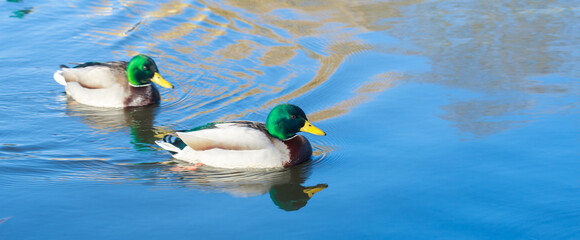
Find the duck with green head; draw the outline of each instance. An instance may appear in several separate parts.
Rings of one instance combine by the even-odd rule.
[[[61,85],[65,86],[66,93],[78,102],[82,104],[100,107],[134,107],[145,106],[158,103],[160,99],[160,95],[155,86],[150,83],[153,82],[163,87],[169,88],[173,88],[172,84],[162,78],[156,65],[153,59],[143,54],[139,54],[132,58],[129,62],[123,61],[101,62],[89,62],[78,65],[71,68],[61,64],[61,69],[54,73],[54,79]]]
[[[295,105],[287,104],[281,104],[272,109],[267,118],[266,123],[246,121],[219,122],[211,123],[185,131],[178,131],[175,136],[168,135],[155,143],[171,153],[175,159],[186,161],[198,165],[206,165],[223,168],[283,168],[292,166],[309,160],[312,154],[311,144],[305,137],[297,134],[299,132],[306,132],[318,135],[326,135],[323,131],[314,126],[308,121],[304,111]]]

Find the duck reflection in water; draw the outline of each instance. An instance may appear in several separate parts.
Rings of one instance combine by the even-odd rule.
[[[305,206],[310,199],[315,193],[319,192],[328,187],[328,184],[318,184],[315,186],[309,187],[305,187],[299,184],[295,184],[287,183],[273,186],[269,192],[271,198],[274,203],[281,209],[288,211],[294,211],[299,209]]]
[[[144,163],[130,166],[133,168],[138,168],[139,179],[147,179],[147,184],[160,185],[168,184],[172,186],[184,187],[203,191],[214,192],[223,192],[236,197],[248,197],[259,196],[268,193],[274,204],[285,211],[293,211],[298,210],[305,206],[308,202],[316,193],[320,192],[329,186],[324,183],[306,186],[304,184],[310,175],[312,169],[315,164],[311,161],[285,169],[242,170],[217,168],[203,165],[194,171],[183,171],[177,172],[170,169],[177,165],[184,165],[188,164],[176,160],[159,163]],[[166,165],[172,165],[168,169]]]
[[[104,108],[94,107],[77,103],[77,102],[69,97],[67,97],[66,113],[68,116],[79,117],[83,123],[96,130],[109,133],[129,130],[129,134],[131,137],[131,143],[136,150],[143,151],[147,151],[152,150],[151,146],[155,141],[155,129],[153,125],[154,119],[158,109],[158,105],[152,105],[143,107],[125,108]]]

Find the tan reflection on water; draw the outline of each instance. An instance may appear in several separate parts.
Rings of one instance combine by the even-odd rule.
[[[422,0],[414,0],[390,2],[372,1],[329,0],[298,1],[284,0],[261,1],[257,0],[229,0],[227,5],[239,7],[247,11],[259,14],[262,13],[269,13],[281,9],[288,9],[295,10],[296,15],[300,15],[301,19],[306,19],[310,18],[309,21],[290,21],[274,18],[268,23],[273,23],[277,26],[282,26],[299,36],[310,35],[308,34],[317,35],[321,32],[315,29],[325,24],[332,23],[343,23],[350,27],[361,27],[367,30],[378,31],[384,30],[389,28],[390,24],[379,22],[386,19],[401,16],[401,9],[399,8],[423,2]]]
[[[240,113],[228,115],[220,118],[220,121],[225,121],[240,118],[251,112],[262,110],[266,110],[278,104],[290,101],[290,100],[300,96],[312,90],[325,82],[338,68],[344,61],[346,57],[356,52],[366,49],[370,49],[371,47],[351,42],[347,42],[342,45],[334,45],[329,48],[333,50],[331,55],[327,57],[311,52],[311,56],[319,61],[321,65],[313,79],[309,82],[288,94],[275,98],[256,108],[249,109]]]
[[[461,132],[471,134],[476,137],[486,136],[522,126],[523,122],[510,120],[514,116],[550,112],[567,111],[565,107],[539,101],[538,98],[555,99],[580,94],[580,86],[567,82],[542,82],[541,77],[565,77],[578,78],[578,71],[574,70],[578,57],[573,55],[580,43],[576,29],[578,24],[578,8],[571,8],[569,1],[479,1],[456,3],[441,1],[432,1],[417,5],[406,13],[412,17],[398,23],[388,32],[396,37],[420,46],[420,54],[428,57],[432,69],[418,80],[481,93],[481,97],[465,100],[456,100],[442,109],[447,112],[441,117],[452,122]]]
[[[177,15],[182,14],[184,9],[192,7],[190,4],[183,3],[180,1],[175,1],[158,5],[159,9],[151,12],[138,12],[140,20],[136,23],[119,23],[115,24],[115,28],[108,28],[98,29],[102,27],[98,27],[93,32],[98,34],[85,33],[89,36],[102,40],[110,41],[113,39],[106,37],[107,35],[117,37],[125,37],[129,35],[129,33],[137,29],[141,24],[146,25],[148,20],[155,19],[165,18]],[[116,5],[119,4],[126,9],[138,9],[142,6],[147,5],[151,5],[146,1],[113,1],[103,0],[96,6],[91,7],[91,14],[85,16],[90,18],[113,15],[116,9]]]
[[[296,55],[298,51],[304,51],[312,58],[318,60],[316,75],[307,83],[287,94],[275,98],[258,107],[250,109],[240,113],[223,116],[220,120],[238,119],[252,112],[268,109],[277,104],[290,101],[314,89],[327,81],[343,62],[351,56],[362,51],[371,50],[376,47],[354,39],[356,35],[368,31],[388,28],[386,24],[377,22],[377,20],[392,17],[399,16],[398,6],[408,5],[418,1],[409,1],[397,3],[379,3],[359,4],[348,1],[258,1],[228,1],[228,5],[242,8],[250,12],[259,13],[259,20],[266,23],[274,28],[282,29],[290,33],[292,38],[284,38],[283,42],[293,44],[289,46],[282,46],[268,47],[264,55],[259,59],[264,66],[279,66],[285,64]],[[330,118],[331,109],[344,109],[356,106],[355,102],[362,103],[365,94],[359,94],[353,99],[346,100],[330,107],[324,119]],[[289,9],[302,14],[300,19],[281,19],[274,14],[265,14],[280,9]],[[319,40],[317,48],[321,53],[315,52],[295,40],[306,36],[317,36]],[[334,23],[341,23],[358,29],[351,32],[338,31],[334,33],[333,28],[324,27]],[[313,119],[317,119],[317,113]]]
[[[265,67],[266,66],[274,66],[281,65],[285,64],[290,60],[297,54],[296,51],[299,48],[296,46],[276,46],[268,49],[266,53],[259,59]]]
[[[111,29],[94,31],[96,35],[105,38],[109,36],[124,37],[138,26],[150,24],[155,19],[167,19],[188,12],[187,21],[176,23],[166,30],[150,33],[149,37],[156,39],[146,41],[148,51],[154,52],[157,58],[170,58],[180,65],[163,63],[163,69],[171,69],[170,76],[174,76],[191,73],[192,69],[204,69],[215,79],[232,83],[225,86],[210,82],[206,79],[182,79],[202,86],[195,89],[190,85],[182,82],[178,83],[187,90],[168,92],[163,99],[170,105],[174,102],[184,105],[178,109],[204,109],[174,120],[177,123],[213,112],[223,107],[253,96],[268,94],[274,97],[264,103],[237,113],[223,116],[218,120],[229,120],[242,118],[249,113],[266,110],[277,104],[290,101],[315,89],[326,82],[346,60],[359,53],[378,48],[359,39],[355,35],[371,31],[378,31],[390,28],[390,24],[381,20],[401,16],[399,7],[414,4],[421,1],[383,2],[323,1],[228,1],[223,5],[201,1],[196,4],[191,4],[180,1],[172,1],[156,6],[147,6],[147,10],[137,7],[136,11],[139,15],[139,23],[121,23]],[[393,80],[401,78],[392,73],[385,73],[377,78],[362,82],[352,98],[344,100],[312,114],[311,119],[318,121],[339,116],[355,106],[368,100],[372,95],[385,90],[392,84]],[[293,77],[301,76],[305,66],[293,66],[287,63],[300,53],[306,53],[308,57],[316,61],[318,65],[306,66],[316,73],[311,80],[283,95],[279,95],[291,82]],[[213,48],[214,42],[228,35],[228,31],[264,37],[279,45],[264,45],[251,39],[235,39],[227,44],[220,44]],[[256,77],[264,74],[263,69],[278,66],[288,69],[289,74],[278,79],[257,82]],[[197,60],[194,65],[182,57],[171,56],[155,46],[161,42],[170,43],[173,49],[184,55]],[[247,59],[252,61],[255,65],[245,65],[244,71],[231,70],[228,66]],[[112,9],[113,3],[104,0],[93,14],[97,15],[102,14],[105,9]],[[142,51],[142,46],[127,46],[124,55],[130,56]],[[297,18],[284,18],[277,14],[277,10],[286,10],[296,14]],[[125,7],[147,4],[135,1],[128,3],[123,3]],[[204,107],[219,100],[224,101],[217,106],[206,109]],[[315,41],[300,42],[303,37],[314,37]],[[241,14],[243,10],[256,15],[250,18]],[[204,100],[194,100],[195,96],[205,96]],[[200,60],[199,55],[210,56]],[[185,97],[178,96],[184,94],[193,95]],[[281,32],[290,34],[282,37]],[[241,26],[238,22],[249,26]]]
[[[536,101],[528,100],[524,100],[513,102],[492,101],[478,100],[473,100],[469,101],[462,101],[450,104],[442,108],[448,112],[441,118],[454,122],[454,126],[461,131],[473,134],[476,136],[483,136],[497,133],[516,127],[521,127],[526,121],[504,120],[498,123],[497,120],[491,121],[487,121],[484,119],[494,119],[501,116],[510,115],[515,112],[525,109],[533,109]]]
[[[367,82],[354,91],[355,95],[351,98],[338,103],[331,107],[314,113],[308,114],[309,120],[313,121],[313,122],[326,120],[332,118],[341,116],[346,114],[353,108],[370,100],[375,95],[385,91],[390,88],[395,86],[396,82],[405,78],[404,76],[394,73],[384,73],[373,77],[374,81]]]

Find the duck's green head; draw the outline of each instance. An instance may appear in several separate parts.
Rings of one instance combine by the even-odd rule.
[[[127,70],[127,77],[130,84],[135,87],[144,86],[148,85],[152,82],[156,83],[163,87],[169,88],[173,88],[172,84],[162,78],[159,73],[158,69],[153,59],[143,54],[139,54],[132,58],[128,65]]]
[[[295,136],[299,131],[311,133],[317,135],[326,135],[323,131],[314,126],[309,122],[308,123],[307,118],[303,110],[297,106],[290,104],[282,104],[273,108],[269,114],[266,121],[266,127],[269,133],[277,138],[284,140]]]

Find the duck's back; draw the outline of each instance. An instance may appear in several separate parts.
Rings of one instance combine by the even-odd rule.
[[[229,150],[256,150],[270,147],[273,145],[271,138],[265,129],[265,125],[262,123],[244,121],[234,122],[212,123],[184,132],[177,132],[178,137],[182,139],[188,146],[195,150],[201,151],[215,148],[219,148]]]
[[[101,63],[93,62],[81,64],[71,68],[64,66],[61,67],[62,75],[65,79],[67,83],[72,82],[78,82],[82,87],[90,89],[97,89],[113,87],[117,85],[125,87],[128,85],[126,70],[128,63],[124,61],[116,61],[114,62]]]

